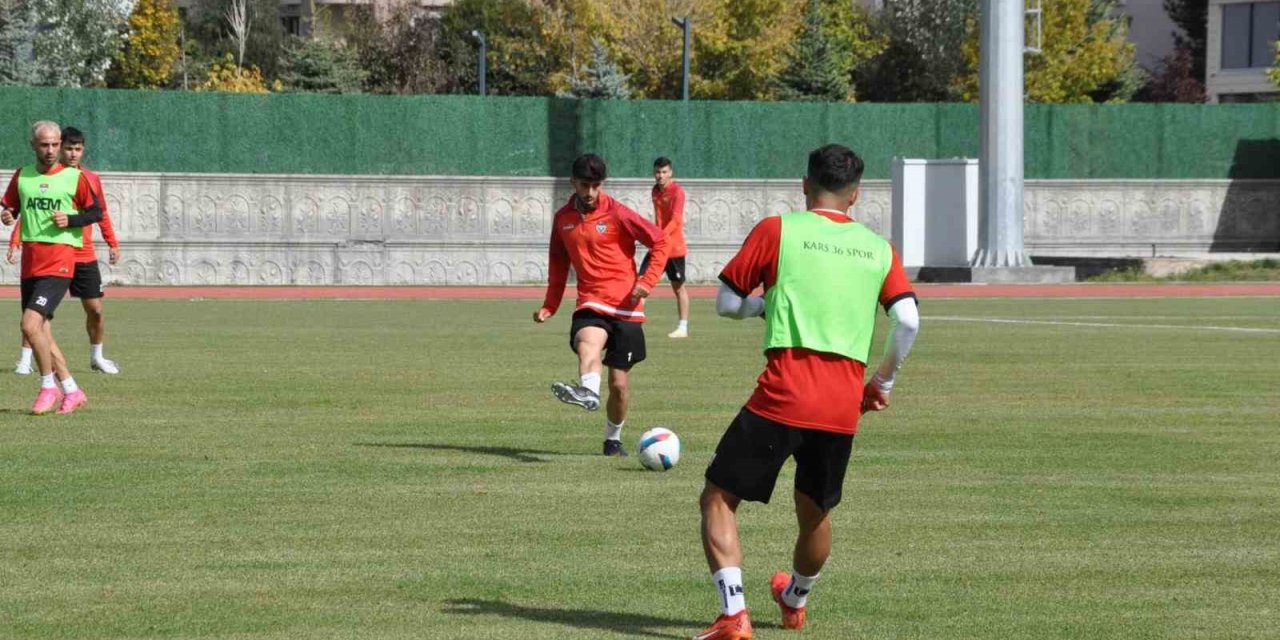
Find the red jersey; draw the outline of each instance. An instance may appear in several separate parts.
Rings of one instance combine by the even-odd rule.
[[[793,427],[815,429],[845,434],[855,434],[860,413],[866,364],[843,356],[801,348],[777,348],[766,352],[767,363],[745,408],[761,416]],[[763,219],[750,233],[739,251],[724,268],[720,280],[744,298],[760,285],[767,291],[776,281],[782,224],[779,216]],[[879,302],[887,309],[900,299],[915,295],[895,248],[891,267],[880,290]],[[848,216],[831,210],[815,210],[818,214],[840,223],[853,222]]]
[[[25,279],[40,277],[56,277],[71,278],[74,270],[76,248],[69,245],[53,243],[23,242],[20,278]],[[73,201],[78,209],[82,210],[98,204],[98,200],[86,177],[82,172]],[[13,176],[0,202],[0,206],[14,210],[19,216],[23,215],[18,189],[18,179],[21,168]],[[45,175],[55,175],[67,167],[61,164],[55,164]]]
[[[549,253],[549,282],[542,308],[554,313],[560,305],[571,265],[577,274],[577,300],[575,310],[587,309],[623,320],[637,322],[644,322],[644,299],[632,300],[632,294],[637,283],[652,291],[662,273],[667,260],[667,243],[662,230],[616,200],[601,192],[596,210],[589,212],[578,212],[574,197],[553,216]],[[637,241],[649,248],[650,263],[646,272],[637,277],[634,255]]]
[[[98,200],[102,211],[102,218],[96,225],[101,227],[103,236],[110,248],[118,248],[119,244],[109,214],[101,181],[98,175],[82,167],[81,170]],[[74,249],[74,263],[96,262],[97,259],[93,244],[93,224],[83,228],[83,246],[79,249]],[[9,247],[18,247],[21,241],[20,237],[21,221],[15,225],[9,241]]]
[[[655,215],[655,222],[664,232],[667,238],[669,251],[668,257],[683,257],[687,255],[687,248],[684,235],[684,225],[685,193],[682,187],[672,180],[665,188],[661,188],[655,184],[651,192]]]

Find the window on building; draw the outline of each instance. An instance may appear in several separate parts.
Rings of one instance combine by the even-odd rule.
[[[282,26],[285,33],[295,36],[301,36],[301,16],[283,16],[281,19]]]
[[[1275,62],[1275,43],[1280,37],[1280,2],[1230,4],[1223,6],[1221,65],[1222,69],[1239,69],[1271,67]]]

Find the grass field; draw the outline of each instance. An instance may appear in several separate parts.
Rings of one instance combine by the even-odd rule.
[[[714,319],[708,300],[696,301],[690,341],[668,341],[673,304],[654,303],[649,361],[637,368],[628,447],[645,425],[670,425],[686,442],[682,464],[664,475],[598,456],[603,418],[555,403],[547,383],[576,373],[566,342],[567,313],[534,327],[528,302],[109,302],[109,355],[122,362],[123,376],[88,375],[80,310],[64,306],[56,327],[92,404],[72,417],[25,416],[37,381],[0,374],[0,638],[43,638],[681,638],[697,633],[717,612],[698,540],[697,498],[703,469],[723,428],[750,392],[762,361],[759,323]],[[842,506],[835,511],[836,550],[810,602],[810,626],[800,636],[779,629],[766,580],[787,563],[794,528],[788,490],[742,511],[748,601],[759,638],[1057,639],[1277,638],[1280,627],[1280,299],[924,300],[922,332],[889,411],[864,420]],[[0,340],[17,352],[16,326],[4,326]]]

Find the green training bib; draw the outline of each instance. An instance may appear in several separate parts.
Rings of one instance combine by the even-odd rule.
[[[840,355],[866,364],[870,352],[880,291],[892,263],[892,251],[889,242],[858,222],[838,223],[812,211],[782,214],[777,281],[766,294],[766,314],[765,349],[797,347]]]
[[[67,167],[54,175],[42,175],[34,165],[21,168],[18,181],[18,191],[20,202],[21,238],[22,242],[37,242],[70,245],[79,248],[83,246],[83,228],[58,229],[53,219],[54,213],[60,211],[69,215],[80,215],[74,201],[81,173],[78,169]]]

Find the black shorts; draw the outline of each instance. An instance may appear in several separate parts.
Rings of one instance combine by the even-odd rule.
[[[707,480],[740,499],[768,503],[781,468],[788,458],[794,456],[796,463],[795,489],[811,498],[822,510],[831,510],[841,501],[843,483],[852,449],[853,435],[793,427],[761,417],[743,408],[725,432],[705,473]]]
[[[69,289],[70,295],[82,299],[92,299],[104,297],[104,287],[98,262],[76,262]]]
[[[668,280],[673,283],[684,283],[686,278],[685,264],[686,260],[684,256],[668,258],[664,270],[664,272]],[[646,271],[650,263],[649,255],[645,255],[638,273],[642,274]]]
[[[569,340],[571,349],[576,353],[576,335],[584,327],[599,327],[605,330],[608,336],[602,364],[610,368],[626,371],[646,358],[645,340],[642,323],[624,321],[589,310],[578,310],[573,314]]]
[[[36,311],[48,319],[52,319],[56,309],[68,291],[71,282],[71,278],[40,276],[31,278],[22,279],[20,285],[22,308]]]

